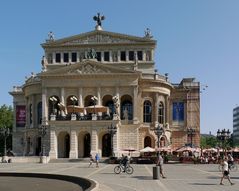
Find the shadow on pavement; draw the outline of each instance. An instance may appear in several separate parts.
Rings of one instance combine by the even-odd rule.
[[[189,183],[192,185],[196,185],[200,186],[205,185],[217,185],[219,184],[211,183]]]
[[[132,178],[136,178],[142,180],[152,180],[154,179],[150,176],[132,176]]]

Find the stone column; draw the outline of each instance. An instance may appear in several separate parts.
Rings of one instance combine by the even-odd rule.
[[[118,51],[117,54],[117,61],[120,62],[121,61],[120,56],[121,58],[120,54],[121,56],[121,51]]]
[[[50,159],[54,159],[58,158],[57,155],[57,139],[55,130],[51,129],[50,132],[50,148],[49,155]]]
[[[59,53],[61,54],[61,58],[60,63],[63,63],[64,61],[63,56],[64,58],[64,56],[63,52]]]
[[[119,116],[118,116],[120,120],[121,111],[120,113],[121,103],[119,92],[119,87],[117,86],[115,90],[115,93],[116,95],[119,99],[119,106],[117,110],[118,110]],[[116,113],[117,113],[117,112],[116,111]]]
[[[129,60],[129,51],[127,49],[126,54],[126,62],[130,61]]]
[[[167,94],[165,97],[165,123],[169,123],[170,119],[169,118],[170,114],[169,116],[170,108],[169,101],[169,97]]]
[[[79,103],[78,101],[79,106],[83,107],[84,106],[82,94],[83,93],[83,89],[81,88],[80,87],[78,91]]]
[[[101,88],[99,87],[98,86],[97,91],[98,105],[102,105],[101,94]]]
[[[143,61],[146,61],[146,52],[147,51],[143,50]]]
[[[91,134],[91,154],[94,155],[97,153],[98,153],[98,139],[97,130],[96,129],[92,129]]]
[[[47,104],[48,106],[47,99],[47,90],[48,89],[44,88],[42,90],[42,118],[44,119],[48,119],[48,107]]]
[[[71,63],[72,61],[72,52],[68,52],[68,55],[69,61],[67,62]]]
[[[138,107],[138,87],[136,86],[134,87],[133,98],[133,123],[136,124],[138,123],[138,118],[137,113],[138,109],[137,105]]]
[[[109,61],[112,62],[113,60],[112,55],[112,51],[113,50],[109,51]]]
[[[101,51],[101,62],[105,61],[104,60],[104,51]]]
[[[76,52],[77,54],[77,62],[80,62],[80,52]]]
[[[56,62],[55,63],[56,59],[56,53],[54,52],[52,52],[52,63],[55,64]]]
[[[78,153],[77,142],[78,144],[76,132],[75,130],[71,130],[70,141],[70,157],[71,159],[75,159],[78,158]]]
[[[60,97],[61,95],[60,99],[61,103],[66,107],[65,102],[65,89],[63,88],[61,88],[61,93]],[[63,116],[65,116],[66,115],[64,111],[62,109],[61,114]]]
[[[155,122],[155,126],[157,126],[159,122],[158,120],[158,116],[159,102],[159,98],[157,97],[159,97],[158,93],[155,93],[155,97],[154,110],[154,116],[153,114]]]

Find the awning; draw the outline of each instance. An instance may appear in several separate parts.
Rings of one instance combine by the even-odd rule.
[[[109,111],[108,107],[97,105],[93,106],[91,106],[85,107],[85,108],[87,112],[88,113],[92,113],[96,112],[96,113],[100,112],[104,112],[108,113],[108,109]]]

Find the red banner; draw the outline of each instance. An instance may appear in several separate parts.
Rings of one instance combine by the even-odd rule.
[[[24,105],[17,105],[16,108],[16,127],[25,127],[26,123],[26,106]]]

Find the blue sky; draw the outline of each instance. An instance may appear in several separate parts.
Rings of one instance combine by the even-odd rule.
[[[0,64],[1,68],[0,83],[1,90],[0,105],[6,104],[12,105],[12,98],[8,93],[14,85],[23,85],[25,76],[29,76],[31,72],[37,73],[41,71],[41,66],[40,62],[43,54],[43,50],[40,45],[47,37],[48,31],[53,31],[57,39],[94,30],[95,22],[91,19],[97,12],[101,12],[107,18],[103,23],[103,30],[139,36],[143,36],[145,28],[150,28],[154,37],[157,41],[156,58],[156,67],[161,74],[169,73],[170,81],[174,83],[179,83],[183,77],[194,77],[203,85],[207,84],[209,86],[201,95],[201,133],[208,133],[210,130],[213,134],[219,129],[226,128],[232,129],[232,110],[239,102],[239,90],[238,86],[239,78],[239,21],[239,0],[150,0],[146,1],[134,0],[122,0],[118,1],[106,0],[89,0],[85,1],[81,0],[43,0],[39,1],[25,0],[18,1],[8,0],[0,3],[0,21],[1,25],[0,36]]]

